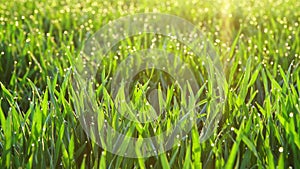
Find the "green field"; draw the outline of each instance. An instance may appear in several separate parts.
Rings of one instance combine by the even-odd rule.
[[[0,0],[0,156],[0,168],[160,168],[272,168],[300,168],[300,10],[300,0],[241,0],[200,0],[196,1],[156,0],[149,1],[143,0],[100,1],[52,0],[48,1],[20,0],[7,1]],[[95,68],[95,77],[87,87],[89,94],[81,93],[75,83],[79,71],[81,54],[85,47],[85,41],[106,24],[123,16],[148,12],[171,14],[189,21],[200,30],[212,46],[215,58],[220,63],[220,70],[226,80],[221,82],[212,79],[208,71],[210,65],[203,64],[203,56],[196,56],[191,49],[169,37],[143,33],[119,42]],[[135,112],[141,112],[141,116],[147,117],[149,110],[146,96],[150,85],[158,88],[158,102],[149,102],[158,104],[156,108],[164,112],[155,121],[147,123],[132,122],[118,113],[117,103],[112,102],[113,84],[113,76],[119,68],[125,68],[131,64],[120,66],[133,52],[154,47],[165,50],[178,56],[194,74],[194,81],[200,87],[196,96],[185,97],[189,88],[181,89],[168,74],[152,69],[141,72],[130,86],[131,105]],[[92,140],[84,130],[81,113],[95,108],[101,115],[96,115],[98,129],[103,128],[103,119],[114,129],[127,136],[140,139],[172,130],[180,115],[191,103],[195,103],[195,123],[187,134],[168,151],[149,157],[132,158],[112,153]],[[220,115],[214,124],[218,124],[212,134],[203,142],[200,136],[204,126],[208,125],[204,119],[209,119],[215,113]],[[222,87],[224,98],[214,98],[214,83]],[[141,154],[139,145],[121,144],[124,150],[131,149],[137,154]],[[92,107],[88,101],[91,93],[95,94]],[[140,60],[136,58],[130,66],[139,66]],[[211,108],[216,104],[223,105],[215,109]],[[177,65],[172,62],[167,68]],[[136,114],[127,115],[136,119]],[[122,112],[126,107],[119,106]],[[113,142],[107,138],[106,142]]]

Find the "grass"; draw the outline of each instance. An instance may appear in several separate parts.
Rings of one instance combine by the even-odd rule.
[[[62,168],[218,168],[300,168],[300,122],[300,11],[300,2],[296,0],[283,1],[279,0],[247,1],[223,1],[219,0],[203,1],[121,1],[116,2],[108,1],[39,1],[18,0],[14,2],[1,1],[0,12],[0,120],[0,168]],[[166,152],[159,155],[145,158],[131,158],[115,155],[101,148],[87,136],[80,122],[80,110],[84,108],[84,97],[74,97],[75,86],[73,85],[75,61],[78,57],[86,39],[108,22],[119,17],[140,12],[159,12],[171,14],[184,18],[196,25],[212,43],[222,65],[227,83],[224,87],[227,95],[219,124],[213,135],[204,142],[200,142],[200,135],[203,124],[201,114],[197,117],[198,121],[184,139]],[[170,129],[183,107],[190,102],[183,96],[185,92],[179,90],[164,73],[149,70],[144,72],[137,83],[143,90],[137,90],[134,83],[131,87],[132,106],[137,110],[148,110],[149,107],[139,106],[147,101],[142,96],[147,90],[145,84],[150,76],[152,85],[160,86],[159,107],[165,111],[165,120],[161,115],[156,123],[132,123],[117,113],[109,96],[112,75],[116,72],[119,64],[135,49],[144,49],[151,46],[153,35],[142,35],[132,39],[127,39],[118,44],[120,50],[113,50],[102,64],[107,66],[99,68],[95,84],[95,95],[98,105],[97,110],[103,112],[104,117],[113,128],[129,136],[137,137],[153,135]],[[209,86],[212,82],[201,60],[191,53],[184,54],[184,45],[176,46],[177,42],[162,36],[153,46],[161,49],[166,40],[167,52],[180,54],[180,58],[190,66],[200,87],[206,86],[197,99],[197,112],[208,112],[211,103],[209,97],[211,90]],[[95,121],[100,129],[103,125],[99,121]],[[137,153],[139,153],[138,143],[135,147]]]

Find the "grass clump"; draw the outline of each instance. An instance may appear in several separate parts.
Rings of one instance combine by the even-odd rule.
[[[15,2],[2,0],[0,8],[0,152],[0,168],[43,168],[163,168],[255,168],[300,168],[300,130],[300,39],[300,2],[296,0],[283,1],[279,0],[245,1],[177,1],[173,0],[159,1],[94,1],[40,1],[19,0]],[[200,134],[204,123],[199,120],[185,138],[168,151],[157,156],[135,159],[115,155],[101,148],[87,136],[80,122],[80,118],[76,110],[81,108],[73,94],[75,90],[72,81],[74,77],[75,58],[79,58],[86,39],[111,20],[127,15],[141,12],[160,12],[176,15],[192,22],[212,43],[222,65],[227,82],[224,110],[218,126],[211,137],[204,142],[200,142]],[[120,42],[115,50],[111,52],[103,63],[107,67],[99,67],[94,87],[99,107],[108,123],[125,134],[136,137],[153,135],[169,128],[182,106],[183,92],[178,90],[175,85],[165,81],[173,81],[166,74],[148,70],[144,73],[136,84],[132,84],[131,97],[136,99],[132,106],[139,110],[139,104],[147,101],[140,96],[148,91],[143,86],[151,76],[154,84],[161,87],[160,104],[167,115],[157,124],[137,124],[127,127],[130,122],[119,115],[111,105],[110,90],[111,78],[116,71],[120,62],[128,57],[132,50],[151,47],[151,45],[137,43],[144,41],[151,43],[154,37],[146,35],[139,38]],[[192,52],[184,53],[185,47],[165,37],[159,39],[153,45],[159,48],[166,46],[168,51],[178,54],[182,60],[188,64],[193,72],[200,87],[205,86],[198,99],[196,111],[205,112],[195,119],[200,119],[209,108],[209,86],[211,82],[202,63]],[[144,90],[136,90],[138,85]]]

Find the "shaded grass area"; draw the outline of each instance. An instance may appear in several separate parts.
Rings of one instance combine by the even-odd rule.
[[[299,67],[300,55],[300,3],[295,0],[287,2],[278,0],[270,1],[201,1],[197,2],[171,1],[154,1],[150,2],[126,1],[113,2],[107,1],[63,1],[39,2],[22,0],[15,2],[2,2],[0,8],[0,79],[1,83],[0,96],[0,119],[1,123],[0,140],[0,168],[20,167],[39,168],[46,166],[52,168],[62,167],[67,168],[199,168],[235,168],[285,168],[300,168],[300,136],[299,132],[300,122],[300,71]],[[185,18],[197,26],[213,44],[223,66],[228,85],[224,111],[217,130],[207,141],[200,143],[199,137],[202,125],[195,126],[184,140],[177,146],[157,157],[134,159],[117,156],[105,151],[88,138],[80,124],[78,116],[75,111],[72,81],[74,59],[78,57],[85,40],[103,25],[116,18],[138,12],[159,12],[172,14]],[[109,87],[109,78],[132,47],[140,48],[140,43],[130,44],[125,42],[119,44],[121,53],[117,60],[112,54],[106,64],[111,66],[111,72],[100,69],[99,86],[98,90],[101,96],[101,87]],[[189,60],[186,55],[181,55],[183,59],[190,64],[200,83],[208,80],[200,60],[194,59]],[[170,42],[170,52],[183,52],[176,48],[176,43]],[[106,116],[112,122],[117,116]],[[171,105],[177,107],[173,100]],[[157,47],[162,47],[158,41]],[[202,74],[204,79],[199,78]],[[104,100],[100,97],[99,102]]]

